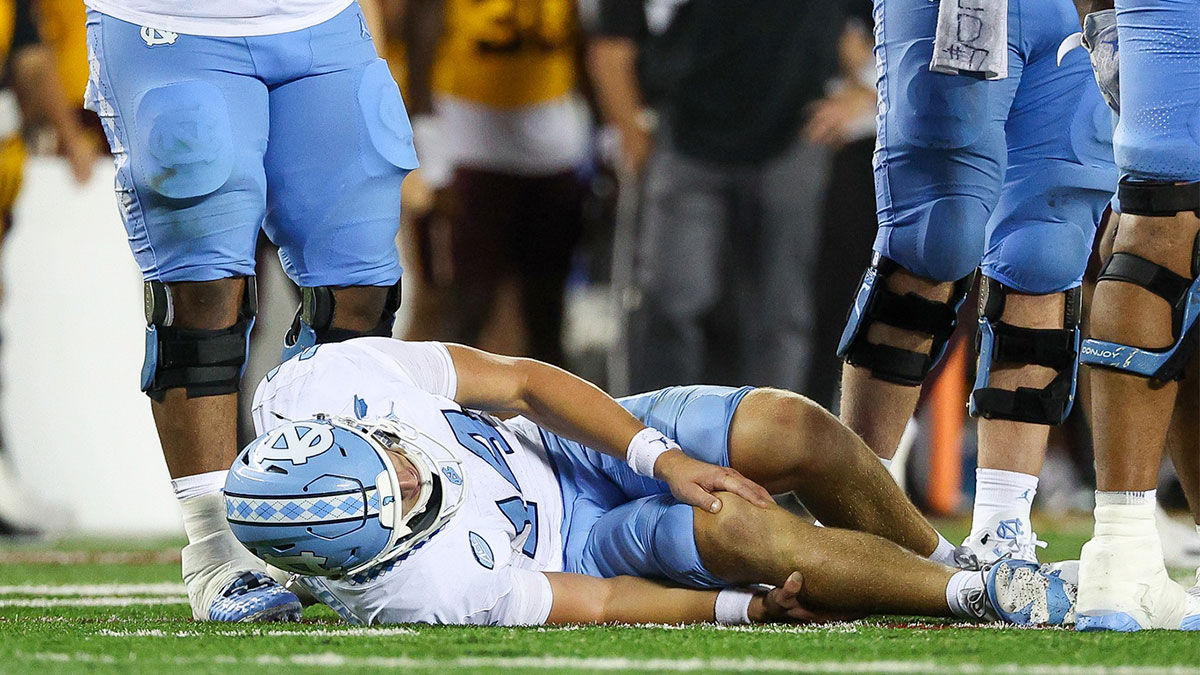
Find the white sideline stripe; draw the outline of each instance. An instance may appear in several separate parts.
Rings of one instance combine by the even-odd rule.
[[[18,598],[0,599],[0,608],[43,608],[66,607],[122,607],[148,605],[164,605],[187,604],[188,600],[185,595],[176,597],[137,597],[107,596],[72,598]]]
[[[140,584],[132,583],[128,584],[55,585],[36,585],[32,584],[0,586],[0,595],[64,596],[177,596],[186,594],[186,586],[178,583],[148,583]]]
[[[195,630],[169,631],[158,629],[148,629],[125,631],[103,629],[96,634],[107,637],[119,637],[123,638],[136,637],[204,638],[211,637],[284,637],[289,636],[310,637],[382,637],[419,635],[419,631],[408,628],[391,627],[374,629],[368,628],[325,629],[301,630],[265,629],[245,631],[199,631]]]
[[[177,665],[212,664],[231,665],[401,668],[447,670],[490,668],[504,670],[575,669],[590,671],[616,671],[620,670],[682,672],[702,671],[812,673],[866,673],[950,675],[981,675],[987,673],[1006,675],[1196,675],[1200,669],[1183,666],[1115,666],[997,663],[940,664],[933,662],[893,661],[839,661],[807,662],[767,659],[653,659],[542,657],[466,657],[455,659],[427,659],[403,657],[352,657],[326,652],[285,656],[266,655],[253,658],[240,658],[225,656],[172,658],[161,662]],[[62,663],[91,663],[114,664],[133,661],[137,655],[119,659],[112,656],[86,653],[18,653],[17,658]],[[148,659],[138,659],[139,663],[149,663]]]

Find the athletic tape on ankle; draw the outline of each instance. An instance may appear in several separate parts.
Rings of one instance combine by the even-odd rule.
[[[720,624],[750,624],[748,612],[750,604],[754,596],[753,592],[740,589],[727,588],[719,591],[715,604],[715,621]]]
[[[181,500],[218,493],[222,492],[228,473],[227,469],[171,479],[172,485],[176,498]]]
[[[657,459],[667,451],[680,449],[679,445],[654,428],[647,427],[635,435],[631,440],[627,449],[626,460],[635,473],[652,478],[654,477],[654,467]]]

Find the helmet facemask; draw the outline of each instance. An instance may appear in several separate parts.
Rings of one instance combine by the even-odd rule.
[[[347,429],[365,438],[378,454],[385,468],[374,478],[379,500],[379,523],[392,531],[387,544],[380,553],[371,559],[347,571],[346,575],[356,574],[376,565],[395,559],[422,542],[457,512],[463,500],[464,491],[458,491],[457,497],[451,504],[441,483],[438,466],[448,461],[457,466],[461,476],[461,463],[456,459],[438,461],[434,455],[453,456],[441,443],[412,426],[393,418],[384,418],[368,423],[345,417],[327,418],[329,422]],[[412,465],[417,474],[419,490],[416,500],[410,508],[405,509],[399,476],[390,452],[396,452]],[[439,513],[436,518],[420,518],[431,508]],[[419,531],[414,531],[409,525],[419,519]],[[430,452],[439,447],[443,452]]]

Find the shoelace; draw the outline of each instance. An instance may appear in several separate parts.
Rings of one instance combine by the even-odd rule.
[[[226,592],[222,594],[225,598],[244,594],[251,591],[256,590],[267,585],[267,582],[252,572],[247,571],[240,574]]]
[[[1006,539],[995,548],[1000,549],[1007,549],[1006,553],[1000,559],[1015,556],[1020,556],[1026,548],[1047,548],[1048,544],[1045,541],[1038,539],[1036,533],[1030,533],[1027,538],[1024,536],[1012,539]]]

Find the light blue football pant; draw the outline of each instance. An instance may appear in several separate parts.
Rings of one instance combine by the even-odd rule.
[[[377,56],[357,2],[335,17],[312,28],[276,35],[236,38],[178,35],[138,26],[89,10],[87,30],[92,69],[86,103],[102,119],[117,166],[116,192],[133,253],[146,280],[203,281],[254,274],[256,241],[261,227],[278,246],[285,270],[299,286],[393,285],[402,272],[394,240],[399,224],[401,180],[417,165],[406,110],[385,62]]]
[[[1116,5],[1120,55],[1120,91],[1122,112],[1114,138],[1116,160],[1123,178],[1144,181],[1171,182],[1200,182],[1200,0],[1117,0]]]
[[[668,580],[694,588],[719,588],[727,585],[704,568],[695,543],[692,507],[675,500],[665,483],[635,474],[627,463],[545,431],[542,436],[563,492],[564,518],[562,529],[565,571],[600,577],[627,575]],[[645,424],[678,441],[687,455],[719,466],[729,466],[729,431],[736,407],[751,389],[696,385],[670,388],[620,399],[620,403]]]
[[[939,4],[928,0],[875,0],[876,37],[881,109],[875,165],[877,207],[880,226],[874,249],[919,276],[940,281],[958,281],[978,267],[988,276],[1022,293],[1041,294],[1060,292],[1081,284],[1098,221],[1116,188],[1117,176],[1112,156],[1110,114],[1093,79],[1087,55],[1080,49],[1068,54],[1061,67],[1056,65],[1056,50],[1063,39],[1080,28],[1071,0],[1009,0],[1008,78],[994,81],[934,73],[929,68]]]

